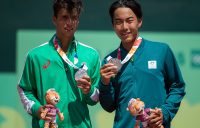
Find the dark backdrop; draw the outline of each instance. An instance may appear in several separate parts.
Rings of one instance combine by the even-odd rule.
[[[0,72],[15,72],[16,58],[16,34],[17,30],[22,29],[54,29],[51,19],[53,13],[52,10],[52,0],[2,0],[0,6],[0,29],[1,27],[0,36],[1,41],[0,46]],[[200,32],[200,14],[199,16],[200,8],[198,7],[200,4],[200,0],[140,0],[143,10],[144,15],[143,22],[143,26],[140,31],[167,31],[172,32],[176,31],[181,32]],[[108,10],[109,6],[114,0],[83,0],[84,4],[84,11],[81,16],[79,27],[79,30],[93,30],[97,31],[106,30],[112,30],[110,19],[108,14]]]

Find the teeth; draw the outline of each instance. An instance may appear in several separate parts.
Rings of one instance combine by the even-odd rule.
[[[122,35],[128,35],[128,33],[122,33]]]
[[[66,29],[65,27],[65,31],[72,31],[73,29],[74,28],[70,29]]]

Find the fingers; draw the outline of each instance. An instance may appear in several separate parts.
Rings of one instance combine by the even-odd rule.
[[[76,79],[77,84],[81,84],[86,86],[90,86],[91,84],[91,80],[89,76],[83,76],[83,77],[77,80]]]
[[[45,120],[49,121],[47,120],[52,120],[52,117],[56,114],[50,113],[49,113],[47,108],[49,108],[47,106],[53,106],[51,105],[45,105],[45,106],[41,106],[38,111],[38,117],[41,119]]]
[[[83,76],[82,78],[77,80],[77,87],[81,89],[82,90],[84,94],[88,94],[91,88],[91,80],[89,76]]]
[[[111,63],[108,63],[103,66],[102,67],[100,71],[101,73],[102,74],[110,72],[112,72],[116,74],[117,74],[118,70],[117,71],[117,66],[115,66],[115,65]]]
[[[148,125],[154,128],[156,128],[160,126],[161,124],[162,126],[162,122],[161,118],[157,117],[151,120],[150,119],[148,123],[150,124]]]
[[[151,112],[150,116],[148,117],[149,121],[149,126],[155,128],[160,128],[161,124],[162,126],[163,120],[163,115],[161,109],[155,108],[156,109],[152,109]]]
[[[55,113],[50,113],[49,111],[46,115],[45,120],[52,120],[53,116],[55,116]]]
[[[38,116],[40,119],[44,119],[46,115],[45,108],[42,106],[41,106],[38,111]]]
[[[110,80],[113,76],[113,79],[116,75],[117,74],[112,72],[109,72],[102,74],[101,78],[103,79]]]
[[[50,104],[47,104],[42,107],[44,108],[53,108],[54,106]]]
[[[100,71],[101,75],[101,81],[106,85],[110,84],[109,83],[111,78],[116,76],[116,75],[118,71],[117,70],[117,66],[115,66],[115,65],[111,63],[109,63],[105,64],[105,65],[101,67]]]
[[[52,115],[51,117],[48,113],[43,119],[43,120],[50,121],[52,120]]]

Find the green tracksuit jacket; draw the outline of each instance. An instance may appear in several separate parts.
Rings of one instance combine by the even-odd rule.
[[[99,73],[100,63],[100,59],[97,51],[92,48],[81,43],[75,40],[75,39],[72,41],[67,53],[68,58],[74,63],[75,45],[75,41],[77,42],[77,47],[78,63],[75,65],[79,67],[82,65],[83,61],[88,68],[87,73],[90,76],[92,83],[91,91],[87,95],[83,94],[81,90],[77,87],[74,76],[76,71],[66,63],[63,60],[57,52],[54,46],[53,41],[54,35],[50,41],[38,47],[33,49],[28,53],[25,64],[22,76],[20,81],[18,85],[18,91],[22,102],[27,112],[32,115],[32,124],[33,128],[38,128],[43,126],[44,121],[39,120],[37,117],[37,112],[40,106],[45,104],[45,95],[46,91],[50,88],[54,88],[60,95],[60,102],[56,105],[64,115],[64,121],[60,122],[57,117],[57,123],[60,128],[92,128],[87,105],[95,105],[98,99],[98,95],[96,95],[98,91],[98,85],[100,77]]]
[[[185,94],[185,84],[182,77],[181,73],[174,56],[169,46],[163,43],[153,42],[143,39],[139,47],[132,58],[126,63],[122,66],[121,70],[114,79],[113,78],[108,86],[107,86],[100,82],[100,88],[99,86],[100,95],[99,99],[101,105],[106,111],[111,112],[115,110],[114,128],[133,128],[135,122],[135,118],[130,115],[129,111],[126,110],[128,103],[131,98],[140,98],[145,104],[145,108],[153,108],[158,107],[162,109],[164,120],[163,124],[165,128],[170,128],[170,123],[173,118],[177,112],[179,108],[181,101]],[[110,56],[117,59],[117,49],[106,57],[103,63],[107,63],[106,58]],[[120,45],[121,51],[122,60],[124,59],[128,52]]]

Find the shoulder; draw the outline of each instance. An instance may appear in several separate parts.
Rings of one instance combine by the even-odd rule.
[[[90,46],[85,44],[86,43],[78,42],[77,46],[78,44],[78,49],[80,49],[82,55],[83,54],[91,55],[95,55],[99,56],[98,51],[94,48]]]
[[[146,40],[148,39],[143,39],[143,42],[145,42],[145,45],[157,47],[163,48],[161,47],[165,48],[163,47],[169,47],[167,43],[163,42],[156,41]]]
[[[164,51],[162,52],[169,50],[170,48],[168,44],[164,42],[154,41],[143,39],[143,43],[145,48],[151,50],[149,49],[156,51]]]
[[[38,46],[33,48],[28,51],[27,56],[31,57],[30,56],[32,57],[37,56],[39,56],[44,54],[48,54],[47,53],[49,50],[49,42],[45,42],[47,43],[44,43]]]

